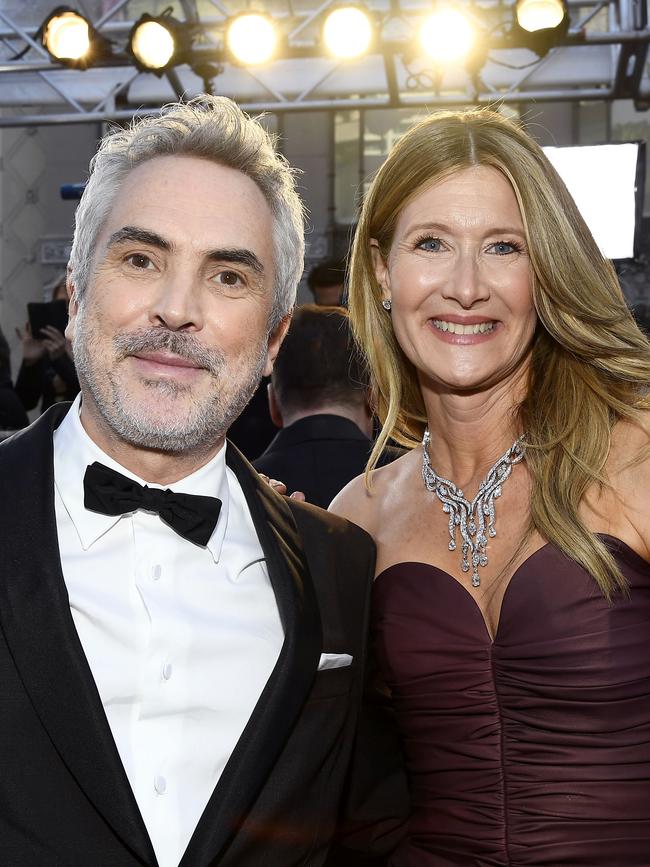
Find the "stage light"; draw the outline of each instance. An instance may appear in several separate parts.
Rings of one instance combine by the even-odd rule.
[[[325,19],[323,30],[323,37],[327,50],[336,57],[343,59],[349,59],[360,56],[367,51],[373,37],[373,29],[371,21],[367,13],[359,7],[353,6],[335,8]]]
[[[474,43],[475,37],[474,29],[466,17],[459,11],[453,8],[445,8],[432,13],[422,21],[419,32],[419,39],[422,50],[431,58],[440,63],[449,63],[460,59],[469,53]]]
[[[226,44],[230,53],[239,63],[247,65],[260,65],[271,59],[275,52],[279,36],[271,19],[265,15],[257,13],[244,13],[232,19],[227,27],[226,36]]]
[[[555,28],[561,24],[566,14],[566,7],[562,0],[519,0],[516,7],[517,22],[521,28],[529,32],[533,32]]]
[[[66,7],[57,7],[42,25],[42,44],[55,61],[78,61],[88,54],[91,43],[91,33],[92,29],[87,19],[75,11]]]
[[[186,27],[166,12],[158,16],[152,16],[146,13],[140,17],[130,31],[127,50],[134,59],[139,69],[152,72],[159,75],[169,68],[185,61],[191,41],[191,37]]]

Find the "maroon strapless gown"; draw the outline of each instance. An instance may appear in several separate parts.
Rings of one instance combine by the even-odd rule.
[[[373,625],[381,669],[392,692],[402,738],[412,794],[412,813],[408,837],[390,860],[394,867],[650,867],[650,565],[620,541],[605,537],[630,585],[629,599],[619,595],[613,604],[606,603],[592,578],[548,544],[517,569],[505,593],[496,638],[491,642],[481,612],[469,592],[446,572],[423,563],[401,563],[386,569],[375,581]]]

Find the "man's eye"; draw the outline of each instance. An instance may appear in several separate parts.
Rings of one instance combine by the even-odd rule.
[[[422,239],[417,242],[416,247],[423,250],[431,252],[439,252],[442,248],[441,240],[437,238],[428,237]]]
[[[151,268],[153,264],[150,258],[143,254],[132,254],[127,257],[126,261],[128,262],[136,268],[141,269],[146,269]]]
[[[237,286],[242,285],[243,282],[241,277],[237,272],[225,270],[218,273],[215,278],[218,283],[229,286]]]

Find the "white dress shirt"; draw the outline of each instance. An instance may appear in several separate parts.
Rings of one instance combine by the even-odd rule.
[[[277,661],[284,635],[263,555],[241,487],[225,461],[225,448],[197,472],[170,486],[173,491],[219,497],[223,503],[217,525],[205,549],[182,538],[155,514],[139,511],[120,516],[106,516],[86,510],[83,504],[83,478],[87,466],[96,460],[143,485],[144,481],[115,462],[90,439],[80,422],[78,397],[54,436],[55,509],[62,567],[74,622],[91,669],[116,745],[161,867],[177,866],[212,792]]]

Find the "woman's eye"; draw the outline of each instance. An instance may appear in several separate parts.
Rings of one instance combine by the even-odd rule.
[[[492,251],[498,255],[506,255],[515,252],[519,252],[520,248],[516,245],[512,243],[506,242],[498,242],[491,245]]]
[[[126,261],[130,264],[139,269],[146,269],[151,268],[153,264],[150,258],[143,254],[132,254],[128,256]]]
[[[424,238],[417,243],[417,248],[425,250],[431,252],[438,252],[442,249],[441,240],[437,238]]]

